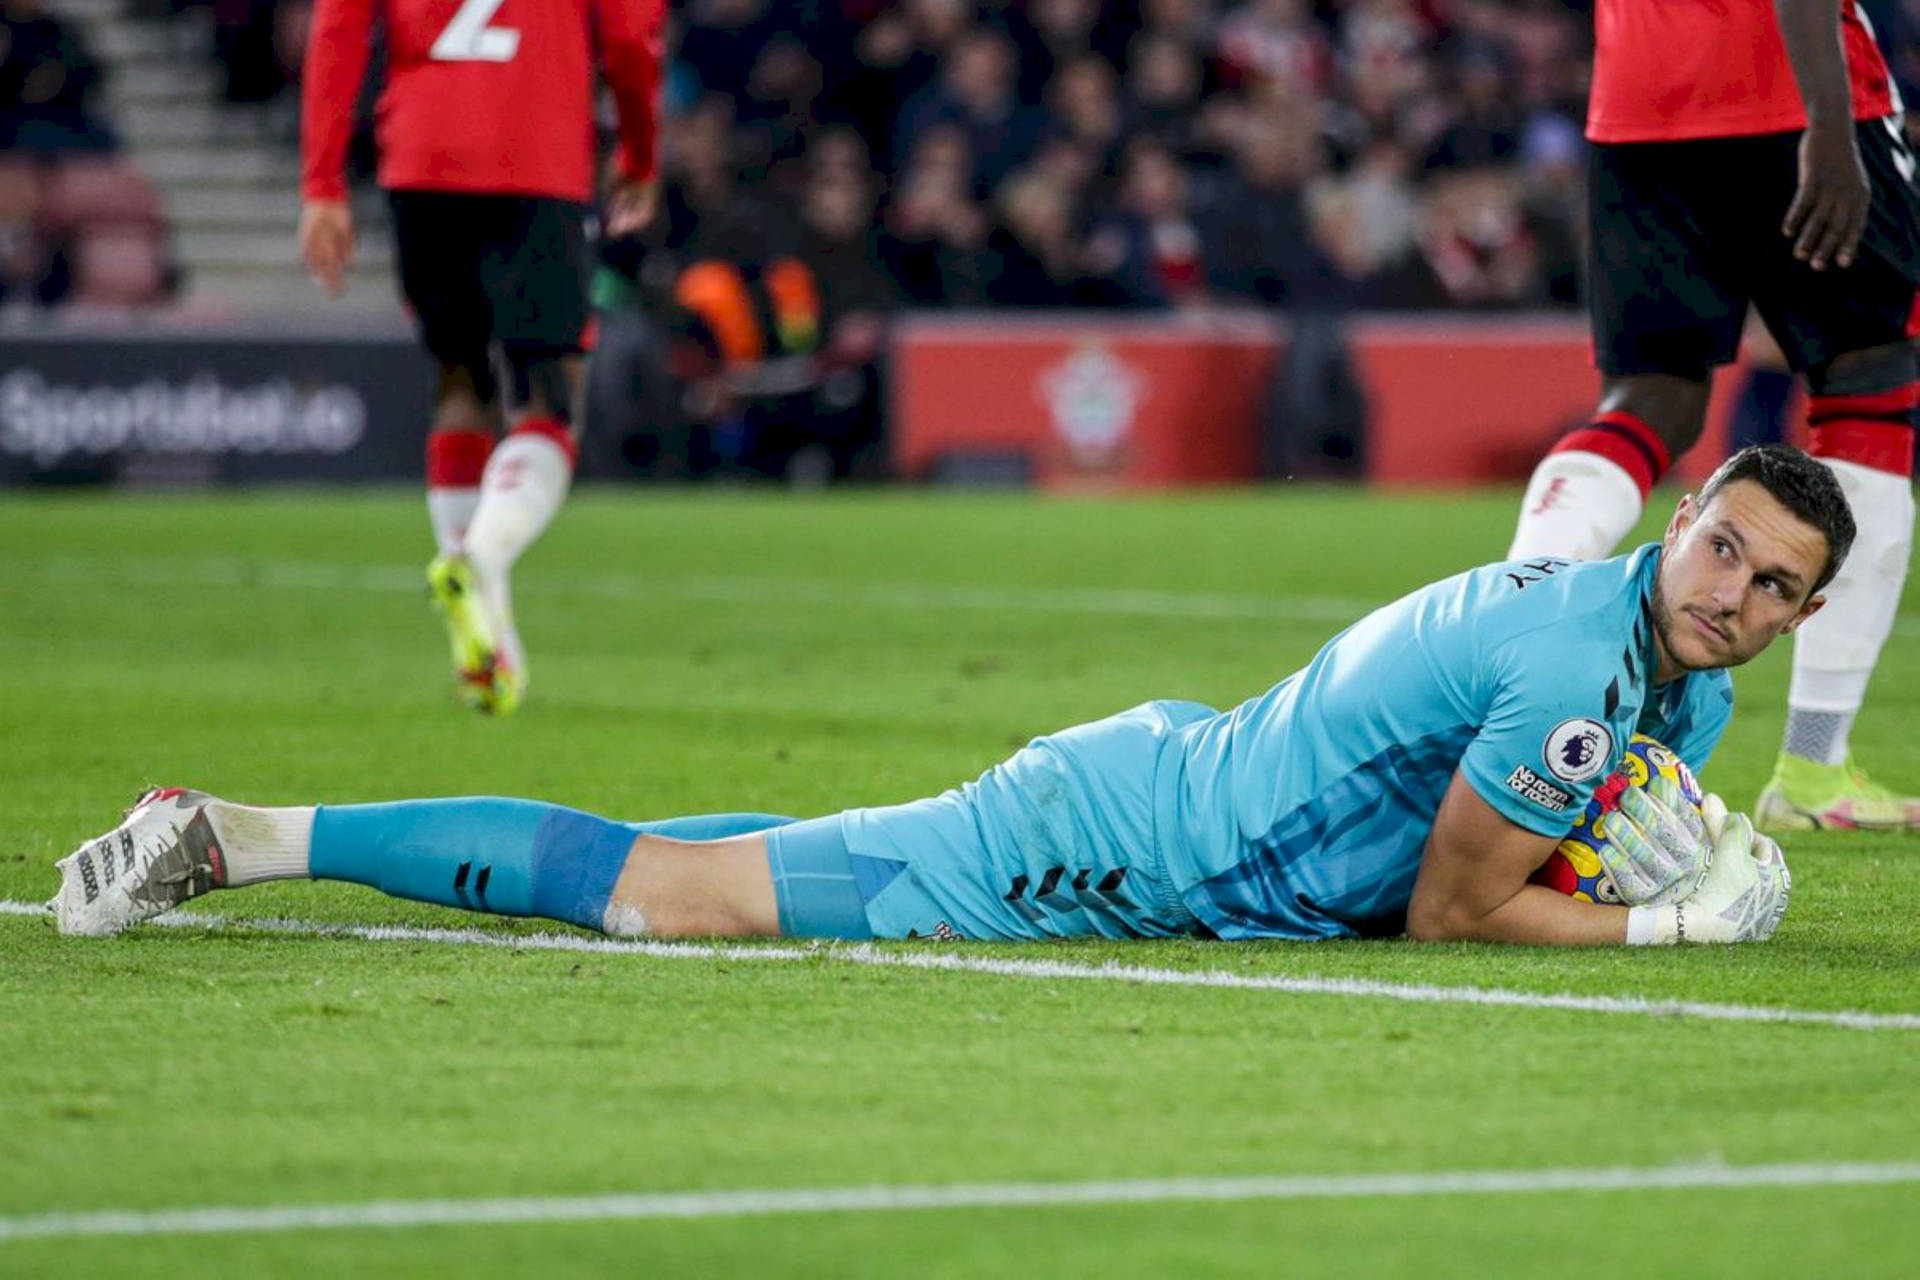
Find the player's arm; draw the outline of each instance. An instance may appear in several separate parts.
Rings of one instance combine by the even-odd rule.
[[[606,203],[606,232],[612,237],[633,234],[650,221],[657,205],[657,140],[665,0],[596,0],[596,22],[603,74],[617,107],[619,144],[613,161],[618,177]]]
[[[298,234],[301,259],[315,279],[330,294],[339,294],[354,250],[354,225],[348,200],[346,159],[354,124],[354,114],[368,59],[374,0],[316,0],[302,72],[302,210]]]
[[[1794,255],[1820,271],[1830,262],[1844,268],[1850,266],[1867,220],[1872,195],[1855,139],[1850,85],[1836,0],[1773,0],[1777,21],[1809,121],[1800,143],[1798,189],[1782,224],[1782,234],[1794,240]]]
[[[1456,773],[1442,801],[1421,862],[1408,912],[1407,935],[1417,941],[1469,940],[1558,945],[1589,945],[1625,942],[1628,908],[1581,902],[1544,886],[1527,884],[1528,876],[1545,862],[1557,842],[1556,836],[1542,835],[1514,823],[1482,798],[1462,771]]]

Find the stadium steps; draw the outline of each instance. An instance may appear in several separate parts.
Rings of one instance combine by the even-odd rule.
[[[108,68],[105,102],[109,118],[142,170],[153,180],[175,233],[174,249],[185,276],[181,304],[191,308],[283,314],[310,308],[319,297],[297,259],[295,235],[299,209],[299,171],[290,101],[265,108],[228,105],[220,99],[221,72],[210,55],[211,31],[203,9],[169,20],[135,18],[124,0],[49,0],[56,15],[79,26],[93,54]],[[343,307],[391,315],[396,309],[384,203],[376,198],[355,200],[361,235]]]

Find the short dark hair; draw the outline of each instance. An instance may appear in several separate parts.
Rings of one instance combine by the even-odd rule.
[[[1845,561],[1856,535],[1856,527],[1848,502],[1832,470],[1797,448],[1782,444],[1765,444],[1744,448],[1727,459],[1707,478],[1696,499],[1703,510],[1725,487],[1742,480],[1757,483],[1799,519],[1822,533],[1829,547],[1826,566],[1813,585],[1809,597],[1830,583]]]

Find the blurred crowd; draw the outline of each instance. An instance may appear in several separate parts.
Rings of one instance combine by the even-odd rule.
[[[111,306],[141,306],[163,301],[174,291],[177,276],[165,254],[166,230],[155,191],[123,152],[99,100],[106,73],[77,28],[39,0],[0,0],[0,310],[33,310],[75,301]]]
[[[670,378],[723,457],[743,458],[799,397],[813,418],[842,414],[852,438],[872,432],[886,316],[900,306],[1279,309],[1298,326],[1332,325],[1352,310],[1572,308],[1582,300],[1583,111],[1591,68],[1591,0],[673,0],[669,22],[662,142],[664,214],[641,242],[607,246],[599,299],[665,335],[635,336],[639,376]],[[312,0],[129,0],[149,16],[190,14],[208,30],[222,99],[279,110],[290,123]],[[68,146],[112,146],[112,131],[87,109],[99,69],[75,40],[36,29],[40,0],[0,0],[8,19],[6,129],[62,138]],[[1908,89],[1920,80],[1920,0],[1864,0]],[[359,156],[366,169],[375,72]],[[836,474],[857,449],[833,447]]]
[[[977,4],[969,0],[692,0],[674,14],[666,154],[672,218],[661,247],[679,253],[736,252],[742,239],[764,246],[785,230],[847,244],[854,234],[903,300],[921,304],[1167,308],[1237,303],[1312,308],[1542,307],[1576,303],[1581,124],[1590,58],[1590,17],[1568,0],[1041,0]]]
[[[1348,388],[1337,317],[1354,309],[1536,308],[1577,305],[1584,98],[1590,65],[1590,14],[1567,0],[898,0],[688,0],[671,18],[663,156],[665,215],[645,240],[612,261],[649,303],[628,313],[668,318],[671,373],[700,393],[692,439],[664,452],[699,463],[703,439],[715,458],[766,471],[806,434],[836,475],[858,470],[879,429],[872,390],[884,377],[883,318],[898,306],[1281,309],[1328,359],[1303,375],[1322,388]],[[754,348],[728,348],[721,297],[746,316],[781,315],[768,280],[797,263],[814,280],[816,320],[796,330],[844,380],[858,370],[850,409],[759,394],[752,381],[785,347],[777,321]],[[727,265],[727,291],[688,290],[688,271]],[[1363,410],[1328,393],[1314,407],[1325,416],[1357,420]]]

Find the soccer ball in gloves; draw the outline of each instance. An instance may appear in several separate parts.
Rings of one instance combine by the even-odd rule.
[[[1607,837],[1607,823],[1613,816],[1622,793],[1629,787],[1646,788],[1657,776],[1671,779],[1686,802],[1698,809],[1705,797],[1695,778],[1677,754],[1648,736],[1635,733],[1628,744],[1619,768],[1604,780],[1571,831],[1530,879],[1581,901],[1619,904],[1623,899],[1599,860],[1598,847]]]

